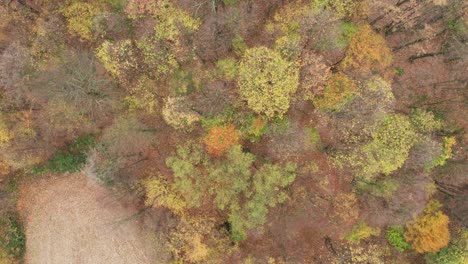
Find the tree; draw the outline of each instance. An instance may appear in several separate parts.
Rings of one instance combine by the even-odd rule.
[[[126,81],[126,75],[127,75],[138,67],[137,61],[135,57],[137,53],[131,39],[126,39],[115,42],[104,41],[101,46],[96,49],[96,57],[100,59],[105,69],[114,77],[122,81]]]
[[[315,106],[321,109],[329,111],[338,111],[342,109],[350,100],[352,100],[357,90],[357,86],[355,82],[344,74],[342,73],[338,73],[331,76],[326,87],[325,88],[322,96],[318,96],[312,99]]]
[[[387,175],[401,167],[408,157],[410,150],[416,141],[415,132],[407,116],[396,114],[388,114],[380,121],[375,124],[370,133],[372,138],[370,142],[359,148],[352,158],[354,164],[359,167],[357,175],[361,177],[371,178],[380,173]]]
[[[173,179],[174,190],[180,193],[188,207],[198,207],[202,204],[205,193],[209,187],[209,183],[205,180],[206,176],[199,170],[202,168],[208,163],[201,146],[192,142],[188,142],[185,144],[177,147],[175,155],[171,156],[166,159],[166,165],[174,172],[174,181]]]
[[[221,127],[211,127],[208,134],[204,139],[206,150],[210,155],[217,157],[221,156],[227,152],[234,145],[239,143],[240,134],[233,125],[228,125]]]
[[[92,40],[93,38],[92,30],[93,24],[93,18],[101,12],[101,6],[96,3],[89,3],[77,1],[66,7],[61,10],[62,14],[64,15],[67,20],[68,26],[68,30],[74,35],[78,36],[82,41],[87,40]]]
[[[412,124],[416,129],[418,132],[423,133],[430,133],[441,128],[442,124],[440,120],[436,119],[433,113],[432,112],[423,110],[424,109],[416,108],[418,109],[413,109],[410,116]]]
[[[291,96],[297,89],[299,76],[296,63],[283,59],[279,53],[265,47],[256,47],[247,50],[240,63],[238,83],[241,95],[251,109],[258,114],[263,114],[270,118],[277,116],[281,116],[288,110]]]
[[[336,14],[340,17],[343,17],[352,15],[358,6],[360,1],[352,0],[314,0],[313,2],[313,6],[318,9],[325,9],[330,10]]]
[[[288,197],[287,192],[283,190],[294,181],[296,176],[296,165],[289,163],[283,167],[272,164],[264,164],[253,176],[253,195],[251,199],[247,204],[247,207],[249,214],[248,220],[250,225],[255,226],[261,225],[265,223],[268,209],[286,201]]]
[[[252,175],[250,170],[256,157],[249,153],[244,153],[239,145],[234,145],[229,152],[227,156],[227,159],[211,169],[208,176],[211,183],[210,187],[211,193],[216,195],[214,199],[218,208],[222,210],[227,209],[239,203],[241,195],[245,195],[250,185]]]
[[[324,87],[326,86],[331,74],[330,68],[325,64],[325,60],[322,56],[315,54],[311,52],[304,52],[301,57],[300,60],[301,67],[300,72],[300,84],[298,93],[305,99],[309,100],[313,99],[315,95],[319,95],[323,93]]]
[[[412,244],[413,249],[419,253],[423,253],[427,252],[436,253],[442,248],[448,245],[450,238],[450,234],[448,226],[449,222],[449,218],[444,213],[440,211],[441,204],[435,200],[431,200],[428,204],[423,212],[423,214],[414,221],[407,225],[407,229],[404,235],[406,240]]]
[[[342,67],[345,69],[352,69],[357,71],[366,73],[372,70],[382,70],[389,66],[392,62],[392,53],[385,40],[382,36],[373,31],[373,29],[368,25],[362,25],[357,33],[352,38],[345,57],[342,62]]]
[[[459,232],[462,234],[458,234],[456,238],[453,239],[447,247],[442,248],[439,252],[435,253],[426,253],[425,258],[428,264],[462,264],[467,263],[468,259],[468,250],[467,252],[468,244],[468,231],[465,229]]]
[[[174,129],[181,130],[190,131],[195,122],[199,122],[200,118],[199,114],[191,110],[187,102],[184,97],[168,97],[164,105],[162,112],[163,117],[167,124],[171,125]]]
[[[187,207],[186,203],[182,196],[175,189],[175,185],[169,183],[160,176],[153,176],[143,181],[143,186],[145,190],[146,199],[145,200],[145,204],[148,206],[152,206],[156,207],[159,206],[166,207],[174,213],[180,215],[182,215]]]

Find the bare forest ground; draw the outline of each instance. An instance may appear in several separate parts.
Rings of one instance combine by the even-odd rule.
[[[117,199],[113,193],[90,178],[83,175],[64,175],[59,178],[43,179],[23,187],[18,205],[25,221],[26,234],[27,238],[26,263],[32,264],[37,263],[114,263],[167,263],[169,257],[163,246],[154,236],[154,232],[146,230],[143,226],[137,210],[130,208]]]

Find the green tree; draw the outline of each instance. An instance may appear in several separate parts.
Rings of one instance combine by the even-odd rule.
[[[241,146],[235,144],[227,154],[227,159],[211,169],[208,177],[212,183],[210,191],[211,193],[215,194],[215,201],[218,208],[222,210],[229,208],[232,203],[238,202],[240,195],[245,193],[248,189],[250,184],[252,175],[250,170],[255,158],[253,154],[242,152]]]
[[[247,50],[240,63],[238,82],[240,89],[241,96],[246,100],[249,107],[255,112],[259,114],[263,114],[270,118],[277,116],[281,116],[288,110],[290,102],[291,96],[297,89],[299,75],[297,65],[293,62],[288,61],[281,57],[279,53],[265,47],[256,47]]]
[[[405,241],[404,237],[405,227],[393,226],[391,228],[390,226],[386,233],[386,238],[390,245],[391,245],[400,252],[402,252],[410,248],[411,246],[409,243]]]
[[[209,186],[209,185],[204,179],[205,177],[200,170],[200,168],[206,165],[207,160],[204,154],[202,146],[189,142],[183,145],[178,146],[175,155],[171,156],[166,159],[166,165],[173,171],[174,175],[173,183],[176,191],[180,193],[189,207],[197,207],[201,205],[205,193]]]

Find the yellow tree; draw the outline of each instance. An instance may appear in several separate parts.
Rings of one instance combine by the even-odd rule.
[[[429,202],[422,215],[413,222],[407,226],[407,229],[404,235],[405,239],[411,243],[413,248],[419,253],[431,252],[436,253],[442,248],[448,245],[450,238],[450,234],[448,226],[449,218],[444,213],[440,211],[441,204],[437,201],[434,200]]]

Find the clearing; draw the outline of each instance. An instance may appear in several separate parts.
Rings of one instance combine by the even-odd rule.
[[[124,263],[167,263],[168,255],[148,227],[144,227],[136,209],[122,203],[107,189],[92,179],[83,175],[61,175],[63,176],[36,181],[22,188],[21,195],[18,205],[25,223],[27,241],[25,261],[30,264],[39,263],[61,264],[66,263],[111,263],[115,264]]]

